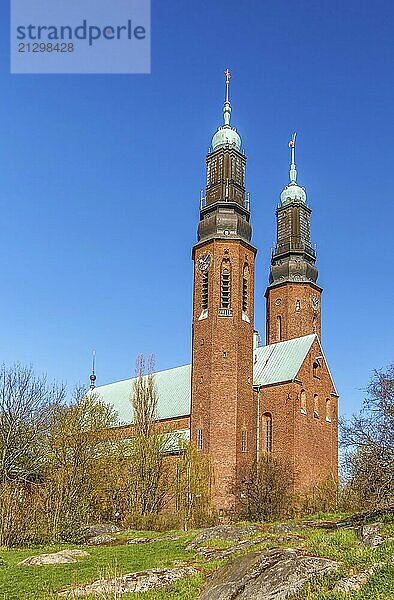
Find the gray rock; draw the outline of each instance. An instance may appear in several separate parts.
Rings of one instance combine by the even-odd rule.
[[[220,560],[239,552],[265,542],[275,541],[275,544],[282,543],[290,543],[298,545],[304,541],[302,538],[290,535],[285,535],[274,540],[269,537],[264,537],[251,540],[244,540],[231,547],[222,549],[218,548],[200,547],[196,550],[200,555],[207,560]]]
[[[191,541],[187,547],[189,549],[193,549],[205,542],[214,539],[219,539],[227,541],[239,541],[248,536],[250,536],[262,530],[254,526],[249,526],[241,527],[229,525],[219,525],[204,530]]]
[[[368,546],[373,548],[378,546],[384,541],[382,537],[378,534],[378,532],[383,523],[371,523],[373,524],[363,525],[356,529],[356,533],[358,538],[363,545]]]
[[[148,543],[156,540],[152,539],[153,538],[132,538],[134,539],[129,539],[127,542],[127,544],[133,545],[134,544],[139,544]]]
[[[58,564],[63,564],[76,563],[78,558],[83,558],[89,556],[88,552],[76,549],[66,549],[56,553],[48,554],[43,554],[35,556],[30,557],[18,563],[18,565],[27,566],[36,566]]]
[[[119,526],[112,524],[98,524],[89,526],[83,528],[82,533],[87,537],[93,537],[110,534],[119,533],[123,531]]]
[[[86,544],[89,545],[99,546],[113,544],[115,541],[115,543],[119,543],[118,539],[112,536],[107,534],[102,534],[104,535],[98,535],[87,539]]]
[[[142,592],[166,587],[171,583],[181,578],[190,577],[198,572],[194,567],[179,567],[171,569],[153,569],[149,571],[145,571],[133,573],[111,579],[104,579],[98,580],[86,586],[72,590],[68,590],[58,593],[59,596],[72,598],[93,595],[97,595],[103,597],[109,594],[117,594],[117,596],[132,592]]]
[[[352,577],[344,579],[337,583],[334,589],[334,592],[343,592],[345,593],[358,590],[362,588],[376,569],[381,566],[378,564],[374,564],[368,569]]]
[[[234,558],[208,580],[199,600],[282,600],[296,594],[306,582],[315,576],[319,576],[337,568],[337,562],[328,559],[298,554],[296,550],[287,548],[283,549],[275,549],[264,552],[257,552]]]
[[[254,540],[250,540],[242,541],[234,546],[227,548],[222,549],[216,548],[204,547],[200,547],[196,550],[200,556],[207,560],[221,560],[236,553],[252,547],[256,545],[271,539],[266,537]]]

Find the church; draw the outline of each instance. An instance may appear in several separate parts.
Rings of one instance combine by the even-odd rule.
[[[220,513],[228,513],[236,503],[234,491],[245,468],[265,453],[270,453],[290,466],[293,477],[293,491],[302,492],[327,479],[337,479],[338,463],[338,396],[321,344],[321,289],[317,283],[316,252],[311,244],[310,225],[311,212],[305,189],[298,184],[295,160],[296,133],[289,143],[291,156],[289,182],[280,194],[280,202],[276,210],[277,230],[266,293],[266,345],[260,347],[254,327],[254,266],[257,249],[253,246],[249,202],[245,190],[246,158],[239,133],[231,124],[231,105],[229,97],[230,74],[227,69],[223,122],[214,135],[206,160],[207,168],[205,197],[201,199],[197,239],[192,251],[194,278],[192,330],[192,364],[155,373],[155,382],[158,395],[158,419],[166,428],[192,440],[199,450],[211,456],[214,470],[214,505]],[[133,420],[130,398],[132,378],[94,388],[99,397],[117,410],[120,425],[129,425]],[[91,377],[91,389],[96,385],[94,372]]]

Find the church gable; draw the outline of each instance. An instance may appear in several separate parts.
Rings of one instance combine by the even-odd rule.
[[[339,397],[326,359],[320,342],[318,337],[316,335],[313,343],[306,355],[295,378],[302,383],[306,383],[310,389],[316,389],[315,394],[319,390],[333,397]]]
[[[260,347],[255,350],[254,365],[254,380],[253,382],[255,386],[266,386],[291,381],[295,379],[313,343],[316,338],[316,334],[309,335],[280,342]]]

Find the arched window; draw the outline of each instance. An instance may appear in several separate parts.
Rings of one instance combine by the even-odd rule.
[[[300,300],[297,300],[296,303],[296,312],[299,312],[301,308]]]
[[[307,415],[306,395],[306,394],[305,390],[301,390],[300,397],[300,408],[301,414]]]
[[[272,452],[272,415],[269,413],[265,413],[263,416],[263,433],[264,437],[263,438],[264,442],[265,449],[264,447],[265,452]]]
[[[207,270],[203,272],[202,279],[202,289],[201,306],[202,310],[208,310],[208,293],[209,277],[208,272]]]
[[[282,317],[278,315],[277,318],[277,340],[279,343],[282,339]]]
[[[231,289],[230,272],[230,268],[224,267],[221,273],[221,308],[230,308],[230,293]]]
[[[315,394],[314,397],[314,416],[315,418],[319,418],[319,398],[317,394]]]
[[[326,422],[331,422],[331,402],[329,398],[327,398],[326,401]]]

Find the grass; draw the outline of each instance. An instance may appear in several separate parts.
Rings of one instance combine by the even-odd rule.
[[[199,573],[193,577],[175,582],[167,590],[123,595],[124,600],[196,600],[207,575],[222,565],[224,561],[208,562],[201,558],[195,550],[187,550],[186,545],[196,533],[170,532],[163,534],[146,531],[136,531],[120,534],[120,538],[150,537],[156,540],[152,542],[143,544],[100,547],[78,546],[71,544],[61,544],[22,549],[0,550],[0,600],[53,600],[58,597],[57,592],[75,585],[82,585],[103,577],[110,577],[147,569],[175,566],[174,561],[183,561],[198,568]],[[327,557],[338,561],[340,565],[337,572],[308,584],[296,598],[300,600],[360,600],[394,600],[394,541],[387,541],[374,550],[360,544],[353,529],[330,530],[311,528],[291,531],[301,536],[304,541],[299,547],[308,554]],[[18,563],[29,556],[77,547],[87,550],[91,555],[75,564],[28,567],[18,566]],[[344,594],[334,593],[333,588],[336,582],[345,577],[349,577],[366,569],[375,563],[382,563],[382,567],[375,571],[361,591]],[[250,551],[278,546],[276,539],[284,534],[268,534],[269,525],[264,525],[257,537],[266,535],[270,539]],[[227,548],[238,543],[211,540],[207,545],[212,548]],[[382,529],[383,536],[394,536],[394,523],[386,523]],[[160,539],[170,534],[179,535],[179,539],[173,541]],[[323,520],[333,519],[333,515],[324,515]]]

